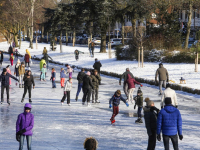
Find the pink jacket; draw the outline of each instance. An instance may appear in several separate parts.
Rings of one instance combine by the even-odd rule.
[[[133,78],[132,79],[129,73],[127,76],[127,80],[125,81],[125,85],[127,83],[128,85],[128,89],[135,88],[135,84],[141,84],[138,82]]]

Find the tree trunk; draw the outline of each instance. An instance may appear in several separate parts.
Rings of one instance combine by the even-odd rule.
[[[60,53],[62,53],[62,30],[60,33],[60,42],[59,40],[60,44]]]
[[[132,30],[133,34],[133,38],[136,38],[136,19],[132,19],[132,28],[133,32]]]
[[[140,67],[140,47],[138,47],[138,67]]]
[[[122,45],[124,45],[124,25],[125,23],[123,21],[122,26]]]
[[[66,31],[66,45],[68,45],[68,33]]]
[[[44,36],[44,25],[42,25],[41,33],[42,32],[41,34],[42,36],[41,42],[43,42]]]
[[[24,25],[23,30],[23,41],[25,41],[25,30],[26,32],[25,28],[26,29]]]
[[[193,2],[189,1],[189,6],[188,17],[187,30],[185,41],[185,49],[189,48],[188,47],[188,43],[190,34],[191,26],[192,12],[193,12],[192,3]]]
[[[21,47],[21,24],[19,27],[19,33],[20,31],[19,36],[19,50]]]
[[[14,37],[15,47],[19,47],[18,40],[17,38],[18,34],[13,35]]]
[[[73,48],[75,46],[76,34],[75,28],[73,31]]]
[[[33,18],[34,8],[34,4],[35,0],[31,0],[31,29],[30,42],[30,48],[33,49]]]
[[[36,38],[36,49],[38,49],[38,44],[37,35]]]
[[[100,52],[102,53],[106,53],[106,32],[105,28],[102,27],[101,32],[101,43]]]
[[[47,33],[47,44],[48,42],[48,31]]]
[[[141,66],[143,69],[144,65],[144,58],[143,49],[143,45],[141,48]]]

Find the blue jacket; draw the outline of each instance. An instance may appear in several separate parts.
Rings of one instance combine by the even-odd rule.
[[[0,76],[0,82],[2,82],[2,85],[5,86],[9,86],[9,79],[10,77],[17,81],[19,80],[13,76],[12,75],[8,73],[5,75],[4,75],[2,71],[2,74]]]
[[[182,135],[182,120],[181,115],[179,110],[172,105],[166,105],[160,112],[158,115],[157,124],[157,134],[160,134],[161,130],[164,135],[171,136],[176,135],[178,131],[179,136],[180,135]]]
[[[66,75],[64,70],[63,69],[60,73],[60,78],[66,78]]]
[[[119,96],[115,95],[117,94],[115,93],[110,100],[109,103],[110,105],[111,103],[115,106],[118,106],[120,104],[120,100],[122,100],[125,104],[126,102],[126,101],[121,95]]]
[[[51,79],[56,78],[56,72],[55,71],[51,73]]]

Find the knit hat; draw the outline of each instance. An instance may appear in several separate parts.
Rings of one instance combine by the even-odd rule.
[[[126,68],[126,71],[129,71],[129,68]]]
[[[90,76],[92,74],[88,71],[86,74],[86,75]]]
[[[93,137],[88,137],[90,138],[86,138],[84,143],[83,146],[84,144],[84,149],[89,150],[96,150],[98,148],[98,144],[97,140]]]
[[[21,63],[19,58],[17,61],[17,63]]]
[[[142,93],[140,86],[137,92],[138,93]]]
[[[3,73],[7,71],[7,69],[5,68],[3,68]]]
[[[10,66],[11,65],[7,65],[6,68],[9,68]]]
[[[116,93],[117,94],[121,95],[121,91],[119,90],[117,90]]]
[[[166,96],[165,101],[166,106],[168,104],[172,104],[171,97],[167,97]]]

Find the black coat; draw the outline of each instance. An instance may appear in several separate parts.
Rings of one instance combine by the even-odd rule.
[[[19,80],[10,74],[8,72],[5,76],[2,71],[2,74],[0,76],[0,82],[2,82],[2,85],[5,86],[9,86],[9,79],[10,77],[17,81],[19,81]]]
[[[134,78],[133,74],[129,71],[125,71],[127,72],[124,72],[120,78],[119,83],[121,83],[121,81],[123,78],[125,82],[126,81],[128,76],[128,74],[132,77],[130,78]]]
[[[46,62],[47,64],[49,61],[49,57],[52,61],[52,58],[47,54],[43,54],[45,55],[41,58],[44,59]]]
[[[3,57],[4,59],[2,51],[1,54],[0,62],[3,62]]]
[[[86,75],[85,75],[83,79],[83,89],[94,89],[90,76]]]
[[[15,65],[15,70],[14,71],[16,76],[18,77],[19,75],[19,70],[20,64],[17,68],[17,65]]]
[[[79,84],[83,83],[83,79],[86,74],[84,73],[86,72],[82,72],[82,71],[78,73],[77,79]]]
[[[102,66],[102,64],[98,61],[99,62],[95,62],[93,66],[93,68],[97,70],[100,75],[100,69]]]
[[[30,79],[29,77],[28,79],[26,74],[23,79],[24,83],[24,86],[31,86],[33,84],[34,87],[35,85],[34,79],[32,74],[31,76],[30,74]]]

